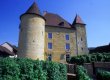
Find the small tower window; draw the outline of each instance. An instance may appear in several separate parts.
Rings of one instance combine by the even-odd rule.
[[[81,36],[81,41],[83,41],[83,38]]]
[[[66,34],[65,37],[66,40],[69,40],[69,34]]]
[[[52,33],[48,33],[48,38],[51,39],[52,39]]]
[[[43,32],[42,30],[42,34],[43,36]]]
[[[60,26],[64,26],[64,22],[60,22],[59,25]]]
[[[32,41],[35,42],[35,40]]]
[[[52,43],[50,41],[48,44],[48,49],[52,49]]]
[[[83,51],[83,48],[80,49]]]

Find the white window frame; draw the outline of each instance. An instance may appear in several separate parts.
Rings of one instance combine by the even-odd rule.
[[[47,44],[48,50],[53,50],[52,49],[53,49],[53,46],[52,42],[48,42],[48,46]],[[49,48],[49,43],[51,43],[51,47],[52,47],[51,49]]]
[[[68,50],[70,50],[70,43],[66,43],[65,45],[65,49]],[[67,44],[69,44],[69,49],[67,49]]]
[[[49,32],[48,35],[48,39],[51,39],[54,37],[53,36],[51,32]],[[49,36],[49,34],[51,34],[51,38]]]
[[[65,40],[68,41],[70,40],[70,35],[69,34],[65,34]],[[68,35],[68,39],[67,37]]]

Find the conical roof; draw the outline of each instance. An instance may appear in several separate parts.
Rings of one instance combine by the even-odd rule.
[[[27,13],[29,13],[40,14],[40,11],[35,1],[26,12]]]
[[[80,16],[78,15],[77,14],[74,20],[73,24],[85,24],[82,20]]]

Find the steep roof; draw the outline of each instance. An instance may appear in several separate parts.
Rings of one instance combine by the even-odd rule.
[[[10,51],[6,48],[0,45],[0,55],[16,55]]]
[[[56,26],[60,27],[71,28],[71,27],[70,23],[69,23],[61,17],[59,15],[51,13],[46,12],[44,15],[44,17],[46,20],[46,25]]]
[[[40,14],[40,11],[35,1],[26,12],[27,13],[29,13]]]
[[[78,15],[76,15],[75,20],[74,18],[73,24],[85,24],[82,20],[80,16]]]
[[[13,53],[15,53],[16,55],[17,51],[17,47],[16,46],[11,44],[7,42],[4,43],[0,45],[0,46],[4,47],[9,50],[10,49],[6,46],[5,45],[5,44],[9,46],[13,49]]]

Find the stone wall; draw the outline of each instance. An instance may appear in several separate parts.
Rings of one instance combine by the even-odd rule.
[[[45,54],[47,55],[48,54],[52,54],[52,60],[54,61],[61,62],[65,62],[66,58],[65,60],[65,55],[67,52],[70,53],[71,56],[76,56],[76,42],[75,31],[73,29],[61,28],[57,26],[56,27],[50,26],[46,26],[45,33]],[[48,49],[48,42],[52,42],[53,45],[53,49],[51,50]],[[66,51],[65,47],[66,43],[70,43],[70,50],[68,51]],[[70,36],[70,40],[67,41],[65,38],[65,34],[69,34]],[[48,39],[48,33],[51,32],[53,37],[52,39]],[[45,58],[47,58],[46,55]]]
[[[77,39],[76,37],[77,41],[78,54],[81,55],[88,53],[87,43],[86,32],[85,25],[77,24],[75,25],[76,29],[76,35]]]
[[[92,77],[95,75],[96,75],[98,69],[109,71],[110,71],[110,62],[95,62],[91,63],[84,63],[84,66],[87,70],[89,75]]]

